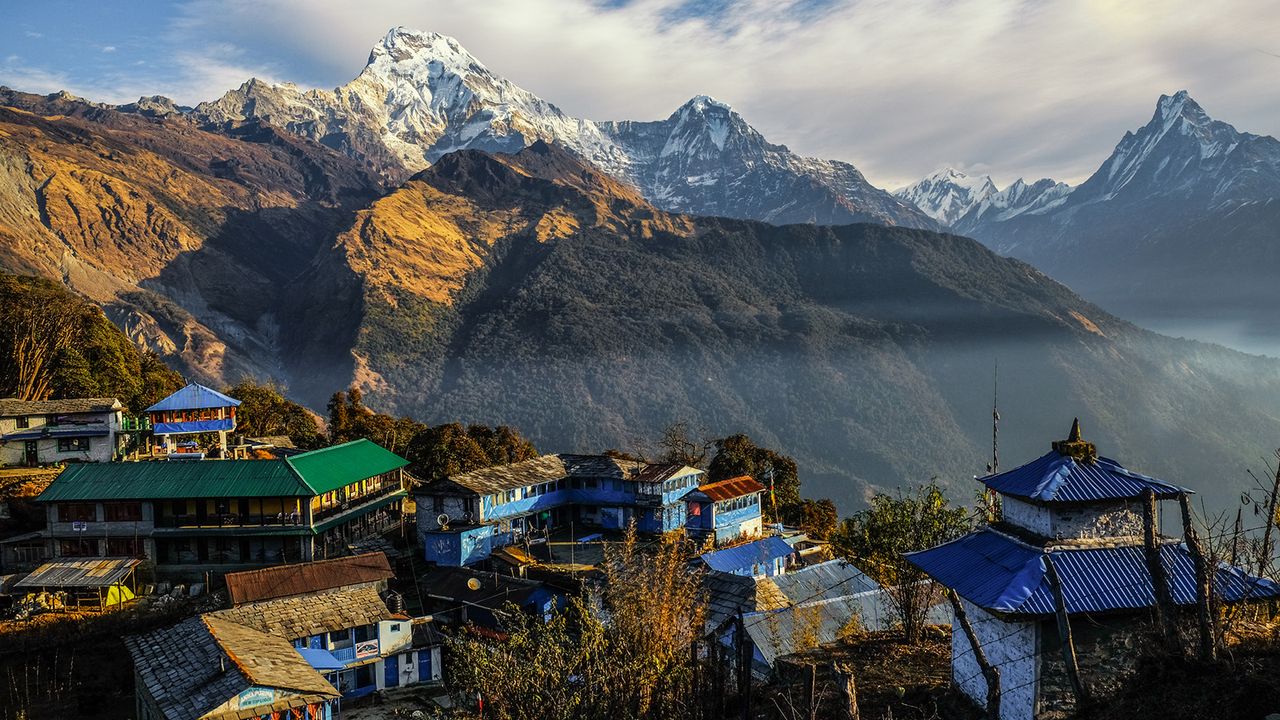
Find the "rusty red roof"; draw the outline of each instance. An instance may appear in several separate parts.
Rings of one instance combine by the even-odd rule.
[[[384,553],[375,552],[354,556],[264,568],[226,574],[225,579],[233,606],[259,601],[321,591],[344,586],[375,582],[390,579],[394,574]]]
[[[713,501],[722,501],[764,491],[764,487],[751,476],[745,475],[698,486],[697,490],[704,494]]]

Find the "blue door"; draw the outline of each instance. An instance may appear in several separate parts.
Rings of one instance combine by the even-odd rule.
[[[393,688],[398,687],[399,683],[398,661],[399,655],[392,655],[384,658],[384,686],[387,688]]]
[[[418,682],[427,682],[432,679],[431,656],[431,649],[426,650],[420,650],[418,653]]]

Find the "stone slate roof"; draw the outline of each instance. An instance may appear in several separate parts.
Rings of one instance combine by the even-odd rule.
[[[556,455],[545,455],[513,464],[493,466],[451,476],[447,482],[454,484],[483,495],[491,494],[539,483],[552,482],[565,478],[567,474],[565,463]]]
[[[652,464],[630,460],[623,460],[605,455],[562,454],[545,455],[525,461],[479,469],[436,480],[416,490],[416,494],[448,495],[491,494],[532,485],[570,478],[635,480],[646,482],[661,482],[672,477],[699,471],[695,468],[670,463]]]
[[[677,476],[682,476],[702,472],[697,468],[679,463],[656,463],[650,464],[643,468],[632,478],[638,482],[655,483],[660,483]]]
[[[204,616],[190,618],[172,626],[140,635],[125,637],[124,642],[132,657],[139,680],[167,720],[188,720],[195,718],[234,718],[246,713],[239,711],[208,714],[213,710],[254,685],[288,690],[300,694],[257,708],[249,716],[256,717],[263,712],[299,706],[339,696],[337,691],[300,657],[286,640],[230,622]]]
[[[89,413],[105,413],[124,408],[117,398],[83,398],[37,401],[27,401],[14,398],[0,399],[0,417],[11,417],[29,415],[47,415]]]
[[[384,553],[374,552],[354,556],[276,566],[226,574],[225,579],[231,601],[235,605],[322,591],[342,587],[389,580],[394,574]]]
[[[227,620],[258,629],[289,640],[371,624],[392,618],[392,614],[380,597],[375,587],[366,585],[253,602],[209,614],[215,618]]]
[[[325,695],[336,695],[334,688],[305,661],[287,640],[233,622],[206,615],[203,619],[209,631],[222,647],[243,675],[255,685],[286,689],[297,692]]]

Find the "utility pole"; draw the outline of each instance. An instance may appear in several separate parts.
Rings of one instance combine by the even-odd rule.
[[[993,395],[992,418],[992,461],[989,470],[989,474],[995,474],[998,470],[999,466],[998,449],[998,425],[1000,418],[998,411],[998,359],[994,365],[993,376]]]

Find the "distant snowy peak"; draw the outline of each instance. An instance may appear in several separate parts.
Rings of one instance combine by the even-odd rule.
[[[951,168],[943,168],[911,185],[896,191],[895,195],[914,204],[926,214],[946,226],[951,226],[970,209],[997,192],[996,187],[989,176],[971,177],[961,171]]]
[[[1103,201],[1122,195],[1135,199],[1171,195],[1204,196],[1214,203],[1261,198],[1256,195],[1263,187],[1258,181],[1259,175],[1273,180],[1280,176],[1280,144],[1275,139],[1238,131],[1230,124],[1213,119],[1184,91],[1161,96],[1151,120],[1137,131],[1126,133],[1108,159],[1080,188],[1079,201]],[[1263,192],[1275,192],[1273,183]]]
[[[1001,222],[1023,215],[1043,214],[1056,208],[1064,203],[1074,189],[1068,184],[1045,178],[1029,183],[1020,178],[1002,190],[991,194],[967,210],[953,225],[961,233],[971,233],[980,223]]]

